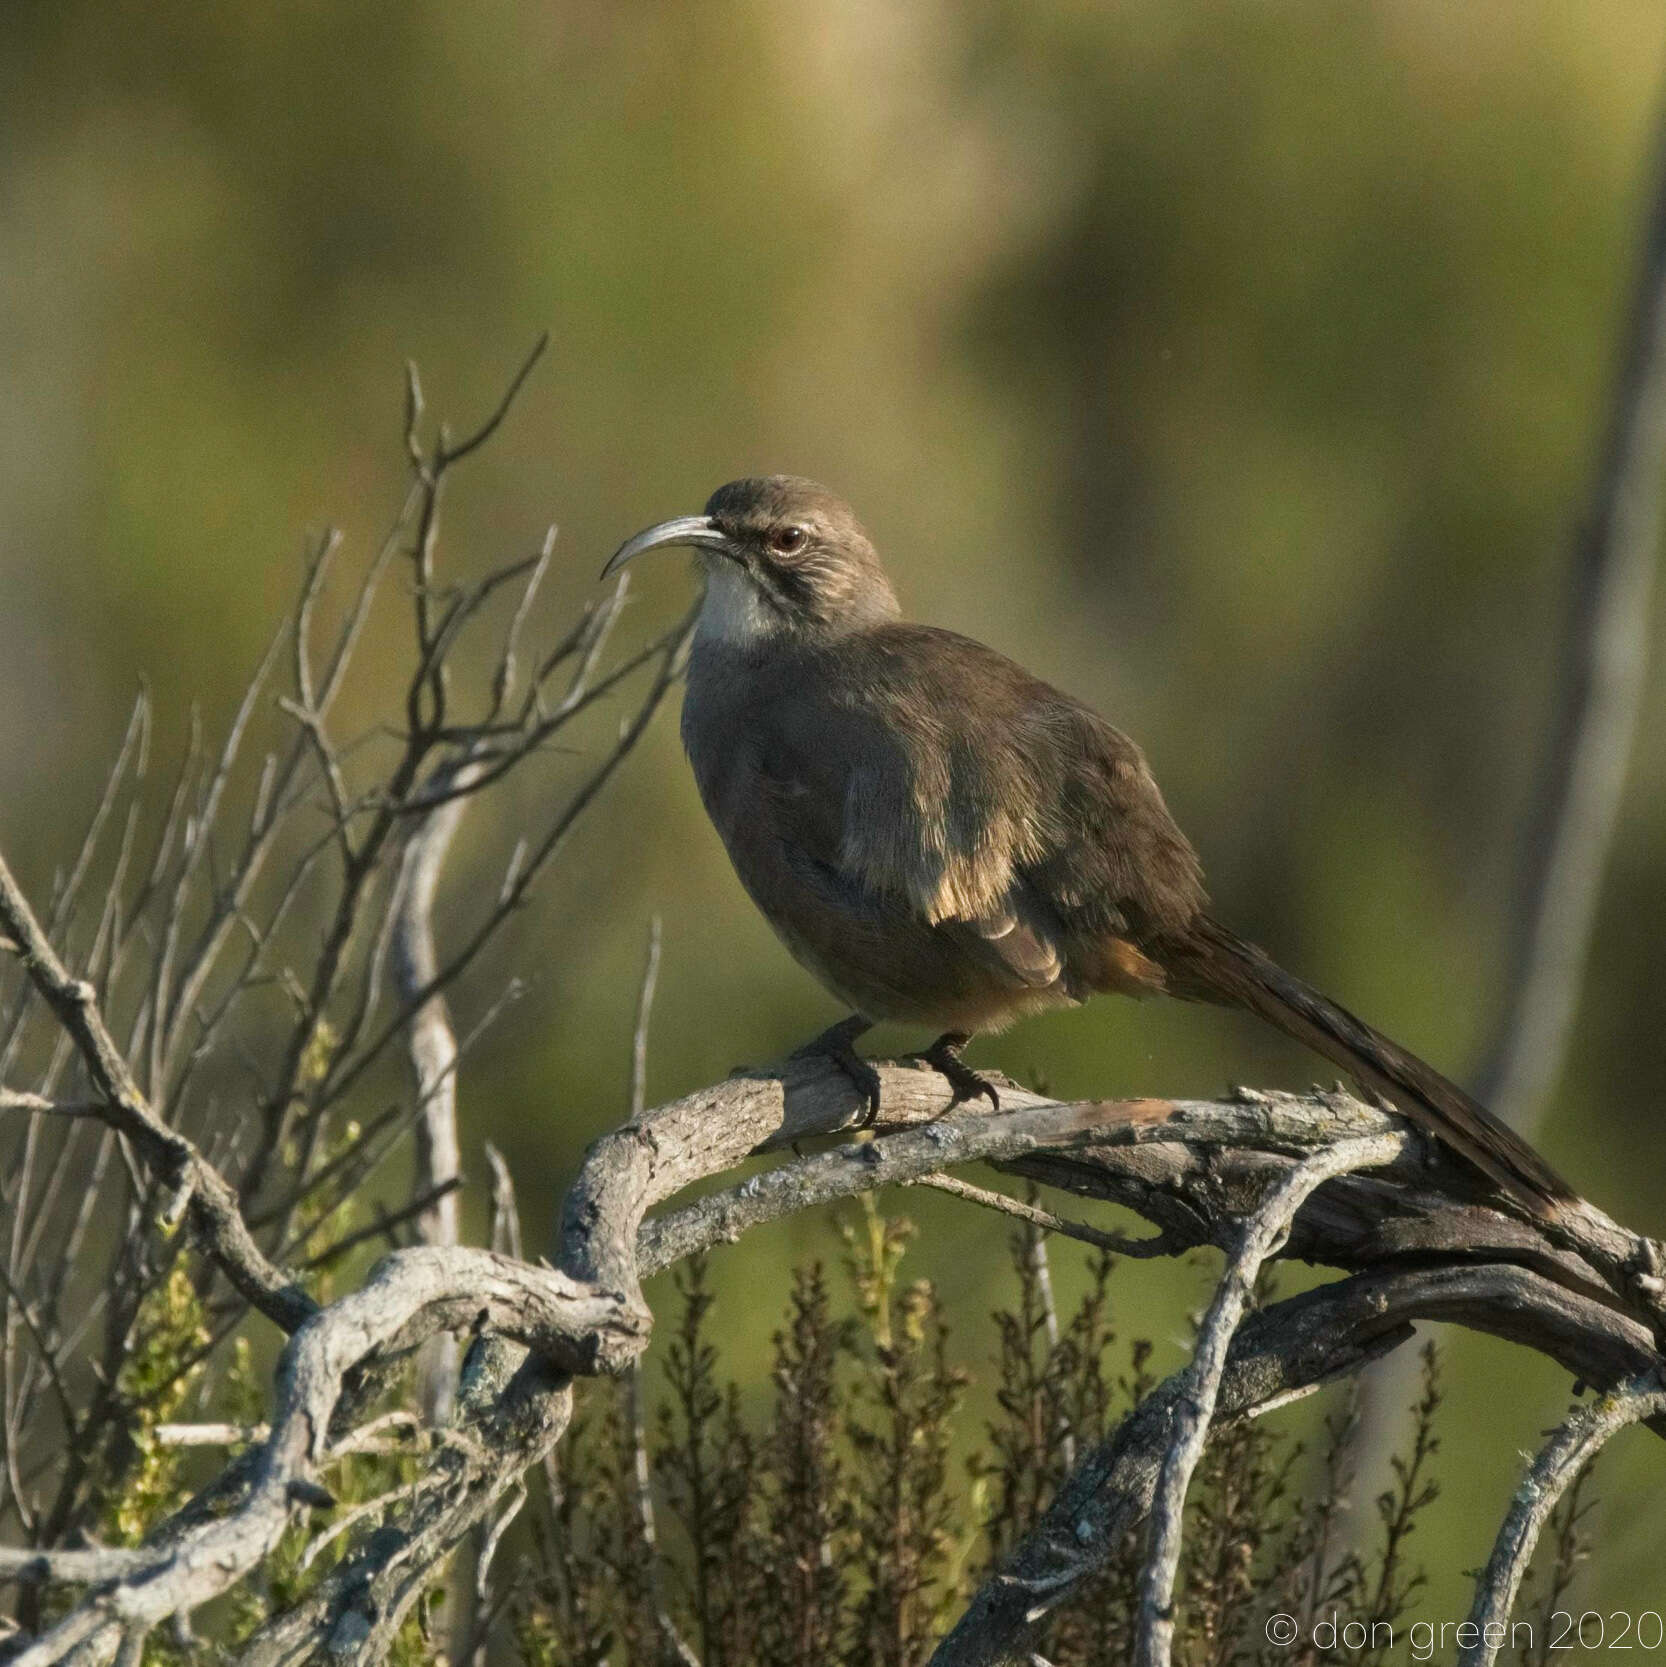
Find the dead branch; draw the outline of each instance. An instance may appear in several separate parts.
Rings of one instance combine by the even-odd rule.
[[[534,599],[555,543],[466,585],[447,587],[437,575],[439,504],[449,472],[496,431],[538,354],[536,348],[485,422],[468,439],[419,445],[420,395],[408,411],[411,488],[327,642],[314,642],[341,540],[326,532],[310,548],[295,608],[276,634],[217,749],[196,722],[148,851],[141,802],[151,720],[141,697],[80,848],[39,923],[9,871],[0,866],[0,942],[24,977],[0,976],[0,1199],[7,1220],[0,1255],[0,1509],[31,1546],[58,1547],[86,1532],[119,1475],[126,1428],[145,1413],[124,1365],[158,1288],[183,1266],[202,1306],[206,1334],[177,1359],[186,1375],[239,1326],[250,1304],[294,1334],[319,1310],[305,1278],[412,1217],[436,1240],[453,1240],[459,1168],[453,1124],[458,1067],[515,986],[458,1040],[446,999],[521,904],[650,721],[681,670],[687,623],[618,659],[606,653],[625,593],[620,586],[554,643],[526,656]],[[610,699],[624,710],[589,747],[544,822],[523,834],[502,883],[442,956],[430,916],[446,848],[470,796],[549,750],[562,731]],[[391,560],[411,561],[412,668],[397,713],[344,740],[332,715]],[[324,1227],[414,1130],[426,1154],[409,1202],[367,1227]],[[408,1041],[416,1087],[410,1101],[347,1120],[348,1097],[399,1041]],[[472,701],[453,677],[460,644],[500,593],[513,604],[495,661]],[[255,1510],[248,1454],[210,1492]],[[104,1625],[95,1636],[130,1654],[149,1621]],[[190,1545],[204,1512],[188,1506],[157,1541]],[[34,1583],[19,1604],[25,1631],[40,1630]],[[443,1353],[461,1325],[424,1325]],[[181,1262],[180,1221],[206,1260]],[[455,1375],[449,1365],[434,1374],[436,1412]],[[367,1336],[362,1360],[407,1343]],[[275,1452],[285,1427],[276,1421],[253,1457]],[[281,733],[263,754],[263,721]],[[227,1099],[228,1073],[248,1085]],[[92,1242],[101,1265],[76,1253]]]
[[[131,1553],[7,1553],[0,1568],[9,1577],[96,1584],[85,1600],[19,1658],[34,1665],[60,1659],[68,1648],[130,1636],[227,1589],[257,1566],[293,1514],[312,1504],[327,1432],[347,1375],[364,1360],[410,1348],[443,1329],[507,1339],[533,1355],[512,1357],[489,1385],[463,1379],[456,1447],[413,1487],[400,1512],[324,1582],[308,1606],[310,1639],[363,1637],[347,1658],[372,1661],[435,1566],[476,1522],[492,1519],[513,1480],[560,1436],[567,1373],[621,1370],[641,1352],[649,1324],[640,1275],[694,1249],[791,1210],[972,1161],[1069,1163],[1088,1196],[1141,1175],[1143,1158],[1179,1147],[1209,1160],[1181,1188],[1198,1244],[1242,1234],[1234,1185],[1282,1171],[1281,1197],[1293,1207],[1327,1169],[1368,1150],[1381,1175],[1331,1178],[1298,1210],[1285,1253],[1345,1264],[1378,1235],[1381,1196],[1416,1188],[1419,1264],[1359,1274],[1257,1315],[1236,1334],[1220,1371],[1217,1416],[1231,1416],[1359,1365],[1405,1335],[1410,1318],[1438,1315],[1532,1344],[1599,1386],[1659,1368],[1651,1329],[1630,1312],[1636,1292],[1607,1289],[1599,1266],[1628,1234],[1594,1212],[1557,1238],[1472,1200],[1473,1184],[1385,1113],[1343,1097],[1254,1096],[1226,1102],[1055,1102],[1014,1090],[1001,1114],[944,1116],[946,1091],[933,1072],[885,1070],[886,1133],[782,1166],[642,1228],[653,1204],[759,1150],[853,1126],[860,1107],[842,1074],[796,1060],[781,1074],[738,1077],[649,1113],[596,1142],[567,1197],[556,1269],[537,1269],[482,1251],[422,1247],[388,1256],[365,1286],[315,1315],[292,1338],[278,1370],[278,1406],[241,1503],[230,1513]],[[1112,1521],[1129,1521],[1148,1508],[1182,1394],[1171,1385],[1080,1468],[1048,1517],[1071,1510],[1072,1579],[1029,1577],[1018,1627],[1043,1595],[1056,1601],[1079,1579],[1101,1492],[1114,1483]],[[943,1661],[1005,1660],[985,1602],[945,1641]],[[251,1647],[250,1660],[299,1659],[301,1623],[280,1616]],[[1479,1260],[1471,1225],[1491,1215],[1512,1254]],[[966,1654],[966,1628],[990,1643]],[[1444,1268],[1430,1250],[1448,1234]]]
[[[1287,1236],[1292,1219],[1306,1198],[1328,1178],[1393,1161],[1401,1144],[1391,1133],[1371,1138],[1342,1142],[1301,1162],[1274,1187],[1266,1202],[1245,1222],[1240,1243],[1218,1283],[1202,1325],[1191,1365],[1180,1376],[1173,1427],[1157,1480],[1150,1551],[1142,1580],[1134,1658],[1137,1667],[1167,1667],[1172,1657],[1174,1586],[1179,1563],[1185,1496],[1213,1419],[1232,1339],[1250,1302],[1261,1265]]]
[[[4,861],[0,858],[0,924],[14,942],[26,973],[76,1046],[102,1103],[101,1117],[140,1152],[169,1192],[168,1214],[176,1223],[188,1213],[203,1243],[248,1302],[290,1332],[316,1312],[316,1304],[304,1290],[265,1257],[246,1225],[232,1189],[189,1141],[159,1122],[104,1022],[94,986],[88,980],[72,978],[58,958]]]
[[[443,991],[420,995],[434,984],[439,966],[432,916],[441,873],[469,800],[461,793],[479,777],[482,766],[470,758],[440,768],[432,785],[460,791],[423,817],[407,844],[394,907],[391,949],[394,985],[402,1005],[412,1011],[407,1045],[416,1098],[423,1109],[416,1125],[417,1189],[433,1199],[417,1216],[417,1234],[424,1244],[450,1246],[459,1243],[460,1146],[457,1129],[457,1042]],[[454,1339],[442,1335],[426,1350],[421,1371],[422,1399],[430,1420],[437,1425],[447,1421],[457,1362]]]
[[[1469,1619],[1474,1641],[1460,1640],[1459,1667],[1491,1667],[1507,1635],[1511,1610],[1544,1525],[1562,1495],[1608,1439],[1625,1427],[1666,1413],[1666,1397],[1658,1371],[1608,1391],[1590,1406],[1574,1409],[1535,1458],[1515,1496],[1486,1567],[1480,1575]]]

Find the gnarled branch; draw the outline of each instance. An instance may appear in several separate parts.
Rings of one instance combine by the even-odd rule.
[[[276,1617],[248,1645],[248,1661],[297,1661],[323,1638],[346,1659],[374,1661],[435,1569],[565,1428],[569,1374],[621,1370],[642,1352],[650,1320],[639,1282],[651,1270],[758,1223],[835,1198],[977,1162],[1034,1171],[1084,1196],[1121,1197],[1185,1244],[1241,1244],[1245,1201],[1275,1200],[1253,1225],[1250,1249],[1366,1269],[1234,1324],[1233,1302],[1206,1332],[1216,1421],[1266,1408],[1394,1347],[1419,1317],[1452,1320],[1535,1346],[1599,1388],[1660,1371],[1660,1356],[1634,1280],[1606,1276],[1643,1242],[1586,1206],[1549,1231],[1482,1202],[1477,1182],[1386,1113],[1345,1096],[1242,1095],[1232,1101],[1055,1101],[1010,1088],[1001,1113],[946,1115],[946,1089],[935,1073],[895,1066],[882,1072],[886,1117],[878,1135],[784,1163],[738,1186],[644,1223],[646,1212],[689,1184],[803,1137],[852,1128],[861,1108],[844,1075],[808,1060],[731,1079],[639,1117],[593,1145],[565,1203],[555,1268],[534,1268],[485,1251],[423,1247],[388,1256],[365,1285],[306,1321],[279,1362],[277,1410],[229,1515],[174,1525],[133,1553],[6,1553],[0,1574],[93,1585],[82,1603],[20,1657],[31,1664],[60,1660],[72,1646],[104,1649],[226,1590],[256,1567],[294,1513],[320,1502],[318,1474],[344,1381],[354,1368],[448,1329],[505,1342],[473,1353],[459,1395],[456,1436],[368,1538],[291,1615]],[[1208,1392],[1171,1379],[1076,1468],[1043,1520],[944,1642],[938,1660],[958,1664],[1018,1659],[1036,1619],[1078,1585],[1117,1536],[1151,1509],[1165,1453],[1208,1420]],[[1371,1176],[1335,1173],[1363,1156],[1383,1167]],[[1416,1258],[1387,1250],[1399,1236]]]

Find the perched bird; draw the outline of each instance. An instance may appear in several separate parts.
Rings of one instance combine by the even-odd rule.
[[[1199,858],[1173,820],[1139,746],[1090,709],[974,639],[901,619],[898,601],[867,534],[844,502],[808,479],[776,476],[735,480],[713,493],[702,514],[656,524],[621,545],[605,574],[648,551],[681,544],[695,549],[706,581],[689,661],[681,731],[704,804],[746,889],[792,954],[853,1012],[807,1047],[835,1058],[878,1112],[879,1076],[854,1050],[855,1039],[881,1019],[929,1026],[942,1033],[923,1056],[949,1079],[957,1099],[998,1094],[960,1058],[967,1040],[1030,1013],[1111,991],[1136,996],[1162,994],[1249,1011],[1355,1076],[1540,1217],[1552,1214],[1570,1189],[1528,1144],[1435,1070],[1290,973],[1210,916]]]

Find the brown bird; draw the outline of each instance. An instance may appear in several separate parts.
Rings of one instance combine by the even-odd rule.
[[[1108,992],[1167,995],[1249,1011],[1355,1076],[1540,1217],[1572,1192],[1531,1146],[1435,1070],[1284,969],[1210,916],[1199,859],[1171,816],[1139,746],[1093,711],[981,643],[942,629],[907,623],[868,536],[844,502],[810,480],[775,476],[734,481],[712,494],[703,514],[662,522],[627,541],[604,572],[658,547],[692,545],[707,579],[689,662],[681,731],[703,801],[748,892],[794,956],[853,1012],[805,1048],[832,1056],[878,1111],[879,1077],[853,1045],[876,1021],[905,1021],[942,1032],[923,1056],[949,1079],[957,1100],[997,1092],[960,1058],[966,1041],[1030,1013]]]

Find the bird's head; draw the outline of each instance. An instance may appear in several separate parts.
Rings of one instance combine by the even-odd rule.
[[[679,545],[694,547],[708,578],[700,632],[742,646],[785,634],[823,637],[879,624],[899,616],[898,602],[868,537],[848,506],[816,483],[790,475],[739,479],[717,489],[700,515],[677,518],[650,527],[624,543],[604,568],[604,577],[648,550]]]

